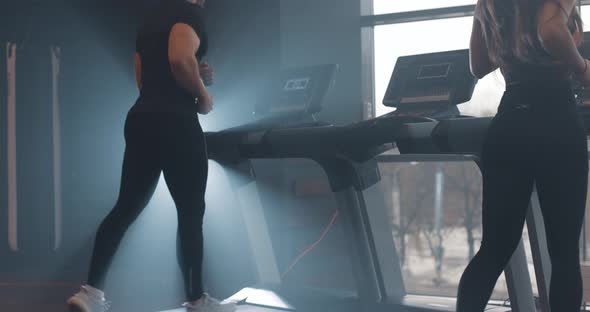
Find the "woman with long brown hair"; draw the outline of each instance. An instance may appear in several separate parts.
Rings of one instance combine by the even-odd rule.
[[[506,81],[506,91],[485,140],[482,153],[483,197],[483,237],[480,249],[463,274],[459,285],[457,312],[483,312],[496,282],[520,241],[533,186],[537,188],[543,214],[552,269],[550,292],[550,305],[553,312],[579,312],[582,299],[582,284],[579,259],[579,240],[585,210],[588,175],[588,160],[587,143],[584,126],[576,110],[575,97],[571,87],[573,83],[590,84],[589,62],[582,57],[577,49],[582,37],[582,22],[574,0],[479,0],[476,9],[470,48],[472,73],[480,79],[500,67]]]

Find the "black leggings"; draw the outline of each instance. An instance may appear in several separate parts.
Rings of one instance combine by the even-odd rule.
[[[579,255],[579,240],[585,211],[588,175],[588,162],[587,143],[583,125],[576,111],[573,93],[567,83],[528,83],[509,86],[504,95],[497,115],[493,121],[483,147],[482,156],[483,196],[483,236],[480,250],[468,266],[460,280],[457,308],[457,312],[476,312],[483,311],[493,291],[494,285],[520,242],[533,186],[536,185],[543,215],[552,267],[552,275],[550,289],[550,304],[553,312],[579,312],[582,299],[582,285]]]
[[[125,133],[126,147],[123,165],[119,198],[114,208],[99,227],[94,248],[88,282],[91,287],[102,288],[107,270],[125,232],[147,205],[155,190],[162,171],[177,209],[178,219],[178,258],[185,282],[186,294],[189,300],[199,299],[203,293],[201,277],[203,250],[203,239],[202,226],[205,207],[204,199],[208,170],[207,152],[203,133],[196,116],[168,113],[133,113],[128,115],[125,125]]]

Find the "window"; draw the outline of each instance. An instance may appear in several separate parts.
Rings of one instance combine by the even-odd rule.
[[[413,1],[403,0],[374,0],[374,14],[383,14],[394,13],[423,10],[447,7],[470,5],[474,5],[478,0],[444,0],[446,1],[438,0],[417,0]]]
[[[460,278],[471,257],[475,255],[481,242],[481,174],[479,168],[472,162],[434,162],[418,163],[380,162],[382,181],[380,186],[385,197],[385,205],[396,245],[396,251],[402,266],[402,273],[407,292],[413,295],[427,295],[449,297],[456,297]],[[493,294],[492,299],[503,301],[509,298],[504,273],[499,278]],[[523,235],[531,280],[535,294],[537,289],[528,236],[525,228]],[[441,188],[442,192],[440,198],[435,197],[437,187]],[[437,179],[438,173],[442,176]]]
[[[590,27],[590,5],[585,5],[581,7],[581,13],[582,19],[584,23],[585,31],[589,31],[590,29],[587,27]]]

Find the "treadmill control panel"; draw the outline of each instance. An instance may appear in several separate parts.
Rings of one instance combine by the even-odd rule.
[[[474,90],[477,80],[470,72],[468,50],[451,51],[399,57],[396,64],[383,101],[385,106],[398,108],[399,113],[420,115],[424,115],[427,111],[436,112],[443,111],[470,100]]]
[[[275,95],[270,102],[265,115],[275,115],[299,113],[312,114],[319,112],[325,95],[334,81],[335,75],[338,69],[338,65],[334,64],[321,65],[283,70],[280,78],[273,90]]]

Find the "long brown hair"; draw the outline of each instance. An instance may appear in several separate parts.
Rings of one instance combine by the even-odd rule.
[[[537,33],[537,14],[546,1],[553,1],[561,7],[559,0],[480,0],[482,24],[485,41],[490,52],[490,58],[496,64],[502,67],[515,62],[536,63],[548,63],[550,58],[544,50]],[[574,9],[570,17],[569,27],[571,32],[583,32],[583,24],[578,10]]]

